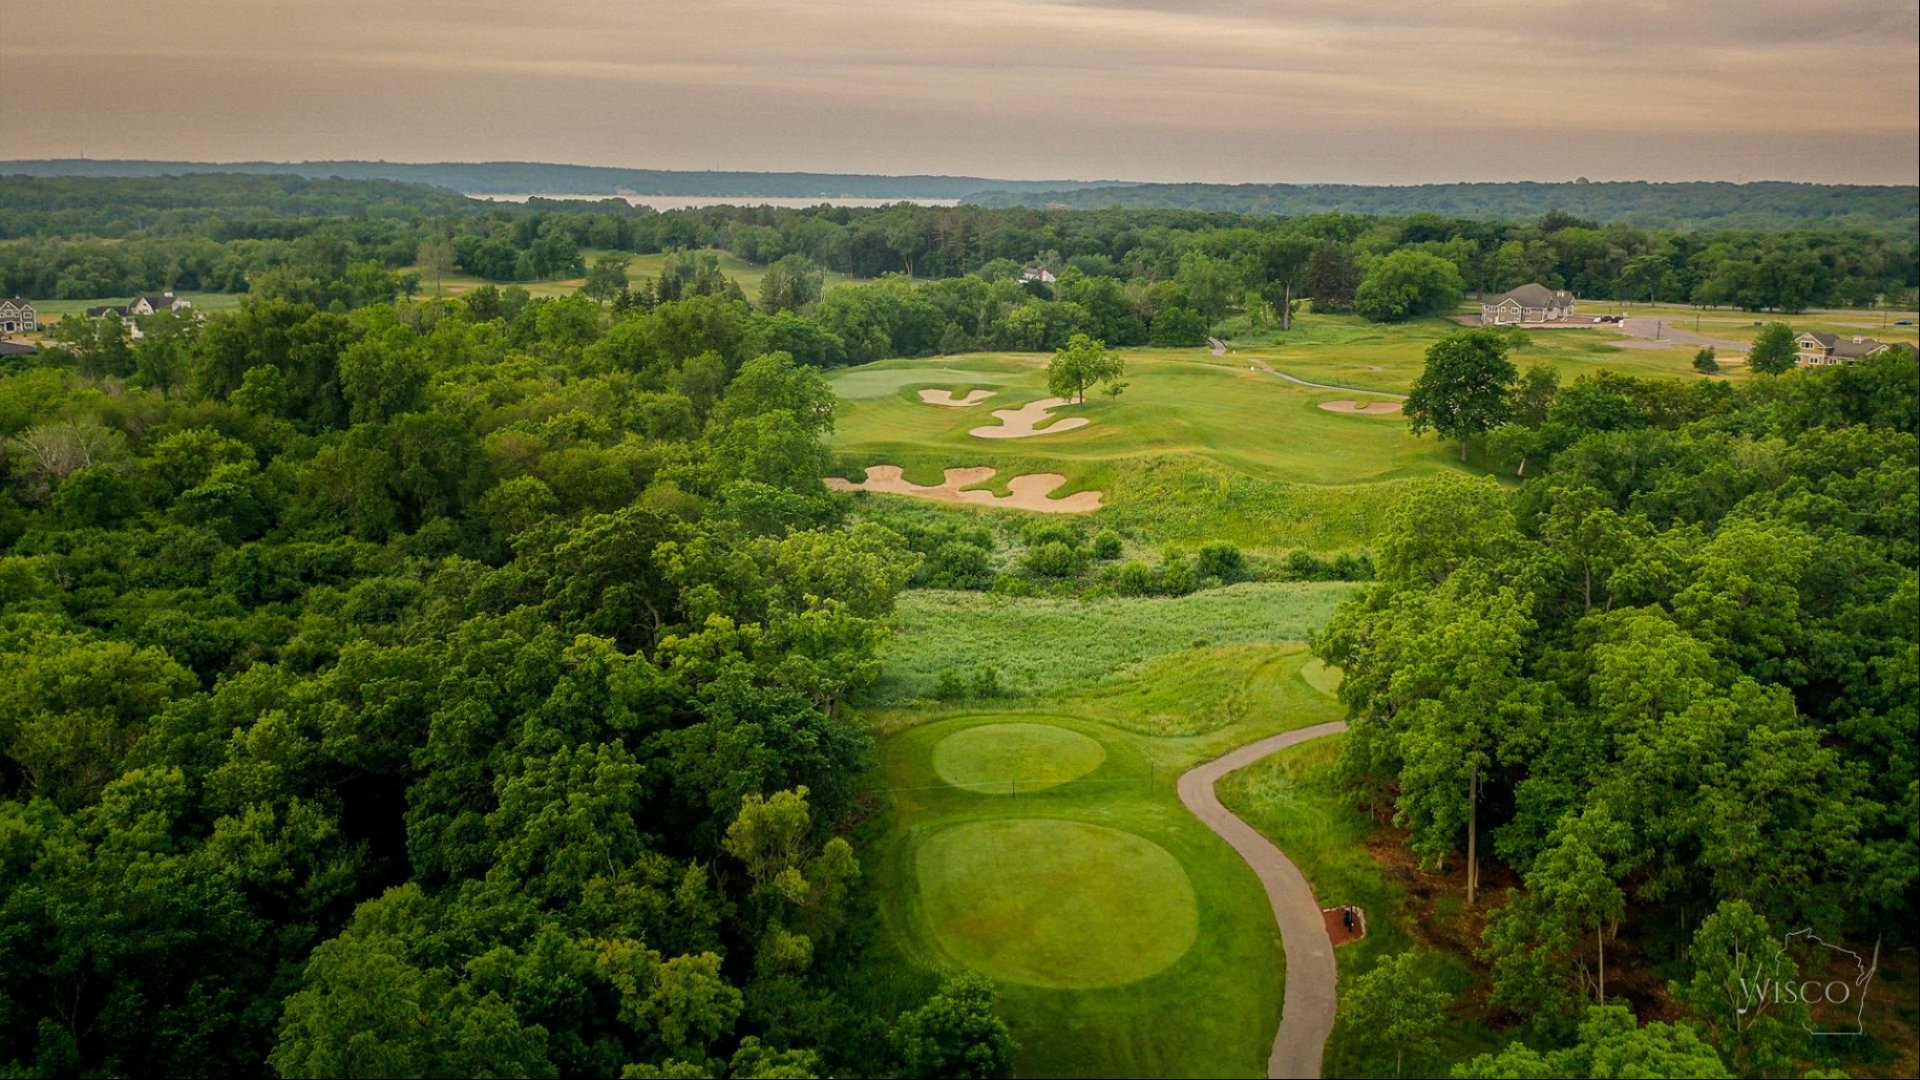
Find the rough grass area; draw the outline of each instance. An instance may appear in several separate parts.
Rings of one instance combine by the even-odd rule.
[[[1303,640],[1329,618],[1340,600],[1359,586],[1331,583],[1247,583],[1170,598],[1113,598],[1095,599],[1013,598],[973,592],[918,590],[902,595],[897,610],[897,630],[887,652],[883,677],[868,697],[870,705],[897,706],[932,696],[941,671],[968,674],[992,666],[1009,697],[1055,695],[1135,675],[1138,665],[1176,652]],[[1139,684],[1150,688],[1142,700],[1157,701],[1172,694],[1196,701],[1203,715],[1219,714],[1225,672],[1244,672],[1238,661],[1223,666],[1204,656],[1175,661]],[[1124,716],[1135,715],[1135,706],[1121,706],[1116,698],[1111,706]]]

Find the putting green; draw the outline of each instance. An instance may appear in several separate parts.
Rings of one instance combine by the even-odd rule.
[[[1074,821],[1028,818],[961,823],[935,831],[920,845],[915,861],[922,910],[935,942],[956,961],[997,979],[1050,988],[1101,988],[1136,982],[1175,963],[1192,946],[1198,934],[1198,910],[1193,886],[1178,860],[1168,851],[1136,834]]]
[[[935,745],[931,756],[935,772],[948,783],[971,791],[990,794],[1015,794],[1053,787],[1094,771],[1106,758],[1106,750],[1098,741],[1066,728],[1038,723],[1004,723],[973,727],[951,734]]]

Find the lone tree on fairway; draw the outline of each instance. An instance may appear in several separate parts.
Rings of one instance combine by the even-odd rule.
[[[1460,439],[1460,460],[1466,461],[1469,440],[1509,420],[1513,404],[1513,391],[1519,373],[1507,356],[1515,342],[1510,334],[1483,329],[1458,331],[1433,344],[1427,351],[1425,369],[1412,388],[1403,410],[1410,422],[1410,428],[1417,436],[1430,428],[1443,437]]]
[[[950,1078],[954,1080],[992,1080],[1011,1076],[1017,1047],[995,1009],[995,990],[992,982],[983,976],[970,973],[946,981],[923,1006],[901,1016],[896,1035],[907,1076],[919,1078]]]
[[[1373,970],[1355,979],[1341,1006],[1354,1029],[1370,1032],[1375,1045],[1393,1045],[1396,1055],[1395,1076],[1403,1075],[1405,1058],[1410,1051],[1417,1061],[1432,1055],[1437,1047],[1436,1036],[1447,1020],[1448,995],[1420,970],[1416,953],[1408,951],[1382,960]]]
[[[1763,327],[1756,336],[1748,354],[1748,363],[1750,370],[1756,373],[1777,375],[1792,370],[1797,364],[1797,353],[1794,333],[1786,323],[1770,322]]]
[[[1086,388],[1097,383],[1115,384],[1124,372],[1124,362],[1119,355],[1110,351],[1103,342],[1085,334],[1075,334],[1065,348],[1057,350],[1048,368],[1048,385],[1051,393],[1063,398],[1071,396],[1076,402],[1083,402]]]
[[[1696,352],[1693,362],[1693,367],[1698,371],[1704,374],[1718,374],[1721,369],[1718,363],[1716,349],[1712,346],[1705,346]]]

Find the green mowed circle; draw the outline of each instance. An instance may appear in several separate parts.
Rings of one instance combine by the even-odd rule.
[[[1137,834],[1079,822],[1031,818],[961,823],[936,831],[921,844],[915,860],[921,908],[937,945],[957,962],[998,979],[1051,988],[1101,988],[1133,983],[1175,963],[1193,944],[1198,933],[1198,907],[1191,882],[1175,856]]]
[[[992,794],[1014,794],[1051,788],[1091,772],[1104,762],[1107,750],[1096,740],[1066,728],[1040,723],[1007,723],[976,726],[945,736],[932,750],[932,765],[937,775],[949,784],[976,792]]]

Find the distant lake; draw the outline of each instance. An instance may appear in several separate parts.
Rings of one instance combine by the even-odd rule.
[[[766,206],[796,209],[825,205],[853,208],[874,208],[897,202],[909,202],[922,206],[958,206],[959,199],[913,197],[893,199],[842,197],[724,196],[669,196],[628,194],[603,195],[526,193],[467,193],[471,199],[524,203],[534,198],[579,201],[596,201],[617,198],[636,206],[648,206],[660,211],[718,206]]]

